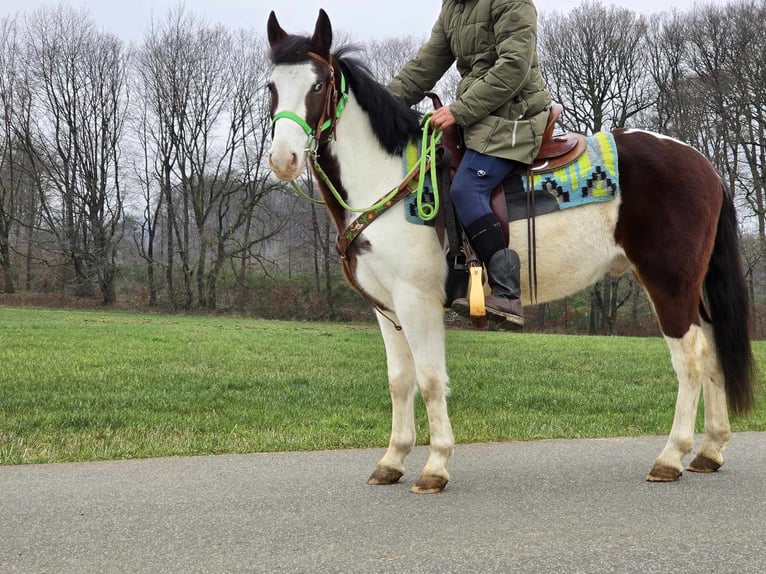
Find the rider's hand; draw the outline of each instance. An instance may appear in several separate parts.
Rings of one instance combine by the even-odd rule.
[[[442,130],[457,123],[455,118],[448,105],[440,108],[434,111],[431,117],[431,124],[435,129]]]

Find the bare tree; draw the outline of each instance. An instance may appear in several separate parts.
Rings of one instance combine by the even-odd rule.
[[[652,127],[661,133],[671,135],[688,142],[694,141],[693,124],[691,118],[693,114],[694,89],[689,68],[689,18],[684,14],[674,11],[672,13],[656,15],[650,19],[647,37],[648,71],[657,90],[656,114]]]
[[[39,221],[39,203],[34,182],[34,174],[25,150],[31,123],[31,99],[26,68],[23,58],[23,29],[16,18],[6,18],[0,22],[0,267],[3,273],[4,292],[11,293],[16,290],[14,279],[17,273],[13,265],[13,255],[23,250],[24,262],[24,288],[30,290],[32,282],[32,267],[34,247],[34,229]]]
[[[542,69],[554,100],[563,104],[566,110],[564,121],[568,128],[587,133],[625,126],[630,118],[654,104],[654,97],[649,89],[649,79],[645,73],[646,49],[644,41],[647,25],[644,18],[629,10],[612,6],[608,8],[598,2],[585,1],[568,14],[554,13],[541,16],[539,46]]]
[[[82,13],[60,7],[53,10],[39,11],[27,21],[27,63],[33,100],[34,131],[29,135],[26,150],[33,164],[40,187],[40,202],[46,230],[56,238],[59,250],[71,265],[75,276],[75,294],[83,296],[91,295],[93,283],[97,282],[104,304],[115,302],[116,248],[121,234],[123,202],[120,168],[120,148],[127,102],[126,70],[127,63],[122,42],[115,37],[95,31],[90,20]]]
[[[268,116],[264,107],[266,60],[263,42],[244,32],[233,34],[218,26],[206,25],[179,8],[170,12],[164,21],[151,27],[139,54],[139,76],[148,112],[143,116],[144,156],[153,158],[145,163],[147,174],[151,163],[161,200],[147,193],[144,204],[148,206],[164,205],[166,226],[164,232],[167,248],[166,275],[169,298],[174,299],[174,256],[179,256],[183,281],[182,306],[189,309],[196,298],[199,307],[216,308],[218,282],[227,260],[239,256],[244,267],[253,244],[273,234],[280,226],[276,223],[264,233],[253,234],[253,214],[264,195],[270,191],[263,165]],[[145,226],[148,233],[149,217],[145,210]],[[153,178],[145,177],[148,190]]]
[[[364,52],[365,60],[374,76],[380,83],[387,84],[414,55],[418,51],[419,43],[412,35],[371,41],[366,43]]]
[[[145,162],[144,194],[145,218],[158,206],[164,209],[162,231],[165,254],[165,279],[168,301],[174,308],[178,297],[175,281],[175,256],[181,258],[184,286],[181,306],[190,309],[192,302],[192,291],[188,201],[179,207],[178,179],[175,172],[178,161],[178,139],[190,94],[188,65],[185,60],[187,51],[186,40],[192,33],[181,9],[169,13],[164,23],[152,22],[137,56],[138,92],[143,99],[140,130]],[[157,217],[151,225],[154,229],[148,237],[146,246],[150,267],[154,262],[153,256]],[[152,196],[152,179],[158,184],[159,198]]]
[[[3,273],[3,284],[5,293],[11,293],[15,291],[12,268],[10,238],[17,215],[17,203],[21,178],[19,159],[21,152],[17,130],[16,111],[19,106],[24,107],[25,103],[20,100],[25,97],[19,77],[21,72],[17,56],[19,52],[18,27],[16,19],[6,18],[0,21],[0,267]]]
[[[141,190],[141,214],[138,218],[137,225],[138,231],[133,237],[139,255],[146,263],[148,302],[150,307],[158,307],[158,294],[157,269],[159,262],[155,254],[157,235],[161,219],[165,194],[158,192],[162,174],[162,166],[160,148],[157,141],[151,139],[157,136],[150,123],[148,97],[139,97],[134,100],[134,111],[132,124],[140,149],[132,159],[134,176]]]
[[[740,200],[740,215],[748,229],[755,229],[757,243],[750,238],[744,241],[746,265],[751,286],[751,296],[756,297],[755,283],[763,274],[764,257],[766,249],[766,51],[762,39],[766,31],[766,3],[747,1],[724,7],[707,5],[692,15],[690,39],[691,49],[690,66],[698,81],[699,91],[705,99],[704,111],[708,119],[705,132],[711,135],[711,143],[707,149],[720,173],[727,179],[729,186]]]
[[[272,178],[266,159],[271,131],[270,107],[271,99],[267,88],[270,66],[265,48],[266,42],[261,38],[256,36],[253,45],[246,50],[250,62],[247,68],[247,85],[255,89],[255,96],[251,94],[247,101],[253,106],[248,112],[242,114],[242,121],[247,124],[248,142],[243,148],[243,159],[248,182],[249,198],[246,209],[241,210],[243,218],[241,233],[230,235],[233,243],[232,256],[239,263],[237,272],[239,284],[245,284],[246,270],[250,264],[261,259],[256,246],[270,239],[286,225],[285,217],[276,216],[275,212],[269,208],[269,197],[275,191],[284,187],[281,183]],[[240,35],[248,36],[244,31]]]
[[[720,163],[719,169],[730,176],[731,185],[739,188],[757,228],[762,246],[766,247],[766,158],[766,61],[766,50],[761,39],[766,32],[766,3],[744,2],[729,10],[710,7],[702,11],[699,18],[704,22],[709,23],[719,20],[728,33],[720,39],[726,41],[719,49],[721,53],[721,69],[717,70],[700,66],[703,78],[710,88],[715,87],[723,92],[712,100],[716,103],[715,113],[724,121],[728,161]],[[711,46],[705,44],[695,35],[695,47],[697,56],[709,55]]]

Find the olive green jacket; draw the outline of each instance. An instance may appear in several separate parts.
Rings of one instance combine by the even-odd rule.
[[[430,90],[455,61],[461,78],[455,100],[449,105],[457,121],[464,129],[466,147],[475,151],[529,164],[538,152],[552,101],[540,71],[537,53],[537,12],[532,0],[443,0],[442,8],[429,39],[391,82],[388,88],[393,95],[410,106],[421,100],[424,92]]]

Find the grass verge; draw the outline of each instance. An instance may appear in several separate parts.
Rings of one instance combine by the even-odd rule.
[[[375,326],[277,322],[229,318],[146,315],[122,313],[0,307],[0,464],[75,461],[200,454],[386,446],[391,425],[383,343]],[[452,394],[448,403],[457,442],[497,441],[571,437],[601,437],[668,433],[672,419],[676,384],[664,340],[658,339],[611,338],[449,331],[447,341]],[[733,420],[734,430],[766,430],[766,404],[761,393],[751,416]],[[419,399],[417,414],[419,443],[428,442],[425,414]],[[754,344],[760,364],[766,357],[766,344]]]

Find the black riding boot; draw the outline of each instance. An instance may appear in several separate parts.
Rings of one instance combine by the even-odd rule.
[[[523,327],[524,323],[522,306],[520,299],[520,259],[517,253],[509,248],[505,248],[496,252],[486,264],[488,278],[488,282],[491,288],[491,294],[485,298],[485,305],[488,314],[499,316],[515,326]]]

